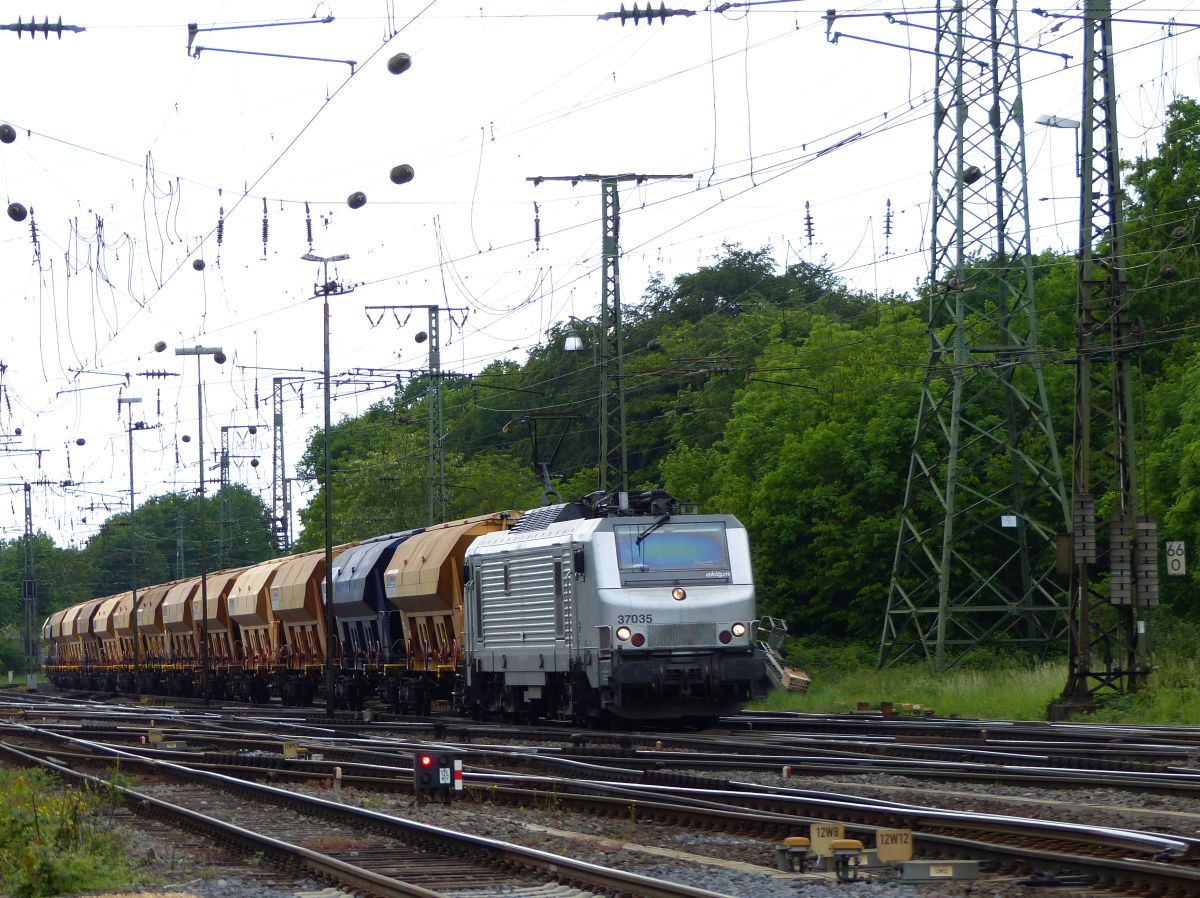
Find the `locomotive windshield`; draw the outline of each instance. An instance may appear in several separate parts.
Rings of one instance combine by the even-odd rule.
[[[670,574],[678,576],[682,572],[700,572],[699,576],[713,575],[728,576],[730,569],[725,526],[721,521],[704,522],[664,523],[656,527],[652,524],[617,524],[613,526],[619,567],[622,575]]]

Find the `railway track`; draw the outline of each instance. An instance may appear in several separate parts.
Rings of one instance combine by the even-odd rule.
[[[1193,838],[939,809],[857,796],[731,781],[710,775],[734,769],[778,771],[782,761],[792,760],[796,776],[813,771],[860,774],[872,770],[933,780],[1031,783],[1049,787],[1103,787],[1194,796],[1198,772],[1187,766],[1195,752],[1196,731],[1171,730],[1160,741],[1158,731],[1122,729],[1119,734],[1084,729],[1080,741],[1063,732],[1041,753],[1012,731],[998,739],[952,721],[943,735],[870,736],[855,732],[848,754],[839,756],[833,729],[813,741],[825,749],[818,754],[796,753],[787,733],[679,735],[576,734],[554,729],[478,727],[468,731],[448,722],[324,720],[298,714],[275,715],[169,712],[158,709],[120,709],[82,725],[47,710],[7,713],[0,707],[0,716],[30,720],[42,714],[49,721],[39,738],[56,738],[54,754],[75,767],[88,762],[86,743],[104,740],[122,744],[132,763],[154,766],[186,757],[185,764],[242,779],[309,782],[330,779],[334,764],[343,768],[341,782],[358,794],[403,793],[412,789],[408,757],[429,735],[468,759],[467,792],[479,801],[561,809],[686,828],[753,834],[764,841],[801,833],[813,822],[837,820],[868,845],[879,828],[911,827],[921,856],[931,858],[974,857],[1004,871],[1091,883],[1094,887],[1148,894],[1200,895],[1200,846]],[[171,736],[188,742],[185,754],[138,744],[152,720]],[[285,759],[277,748],[297,739],[314,750],[308,759]],[[915,751],[917,758],[881,758],[872,754],[878,746]],[[1038,762],[1075,758],[1077,767],[1048,767]],[[554,744],[505,745],[523,735]],[[1006,763],[984,763],[990,754]],[[678,767],[707,773],[677,773]]]
[[[287,871],[306,873],[346,890],[382,898],[447,898],[485,895],[499,890],[534,889],[551,884],[565,886],[564,895],[599,894],[640,898],[723,898],[719,893],[653,879],[475,835],[449,830],[161,760],[151,762],[155,777],[173,781],[150,789],[133,789],[59,763],[53,750],[34,751],[0,741],[0,752],[13,763],[42,766],[65,778],[120,792],[132,810],[206,833],[221,842],[270,859]],[[123,750],[70,739],[100,757],[138,764],[144,761]],[[31,728],[21,727],[28,736],[39,735]]]
[[[926,807],[800,790],[778,790],[749,784],[691,779],[688,786],[673,782],[684,778],[664,773],[646,775],[649,782],[638,783],[479,773],[470,774],[470,789],[491,801],[534,807],[555,803],[565,809],[693,827],[712,827],[779,838],[799,831],[816,821],[839,821],[868,844],[879,828],[911,828],[917,848],[928,857],[971,856],[1030,873],[1067,872],[1093,881],[1097,887],[1200,896],[1200,844],[1195,840],[1127,830],[1100,828],[1013,817],[944,811]],[[103,747],[89,740],[17,726],[31,737],[50,738],[79,752],[74,759],[85,760],[90,752],[121,756],[126,763],[161,771],[183,767],[147,754],[149,749],[134,751]],[[283,800],[280,790],[248,780],[279,775],[279,768],[250,766],[236,771],[241,779],[210,772],[191,770],[189,776],[222,783],[227,787],[255,797],[251,804]],[[343,782],[356,788],[397,787],[403,768],[376,769],[374,776],[347,775]],[[352,831],[376,825],[370,813],[335,803],[320,802],[321,815],[350,814]],[[349,849],[365,857],[386,855],[371,845],[354,843]],[[627,894],[660,894],[634,889]]]
[[[831,746],[822,755],[788,751],[778,746],[710,739],[705,744],[709,750],[670,751],[664,747],[647,749],[594,747],[575,745],[480,744],[478,732],[465,743],[459,734],[443,730],[439,744],[449,745],[466,763],[484,767],[568,774],[574,771],[589,771],[612,778],[636,779],[642,772],[658,770],[700,770],[719,775],[735,771],[777,773],[785,769],[793,777],[836,775],[901,775],[942,781],[1082,788],[1124,789],[1190,797],[1200,796],[1200,770],[1162,765],[1129,764],[1117,758],[1090,768],[1076,762],[1063,767],[1061,757],[976,752],[965,756],[886,758],[863,754],[853,745],[840,753]],[[65,735],[79,735],[131,745],[144,738],[152,724],[166,740],[186,743],[190,749],[207,753],[211,763],[251,764],[264,745],[278,753],[284,742],[302,742],[324,758],[326,766],[315,771],[329,775],[332,765],[379,764],[428,744],[414,733],[404,740],[308,723],[238,732],[228,727],[200,726],[195,722],[149,720],[119,724],[103,721],[38,724]],[[311,763],[300,761],[293,765],[304,773],[313,773]]]

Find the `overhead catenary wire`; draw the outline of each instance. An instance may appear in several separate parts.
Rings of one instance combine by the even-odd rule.
[[[466,284],[466,278],[457,276],[456,268],[470,256],[464,253],[456,261],[453,255],[448,255],[441,267],[441,271],[447,275],[447,288],[456,281]],[[560,286],[564,294],[571,288],[571,279],[569,275],[562,278]],[[480,300],[485,301],[496,294],[491,291],[473,291]],[[540,279],[535,279],[534,283],[537,284]],[[585,272],[582,277],[589,276]],[[822,221],[824,231],[824,217]],[[577,283],[581,278],[575,279]],[[280,303],[281,307],[286,303]],[[581,225],[582,228],[588,225]]]

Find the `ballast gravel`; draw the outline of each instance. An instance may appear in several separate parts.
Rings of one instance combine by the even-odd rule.
[[[575,814],[558,807],[541,809],[507,808],[462,799],[448,805],[437,802],[415,803],[410,796],[381,795],[352,789],[293,787],[303,791],[396,816],[499,839],[601,865],[685,884],[737,898],[1031,898],[1035,896],[1082,896],[1096,893],[1080,887],[1035,888],[1014,877],[922,884],[880,880],[840,884],[833,881],[790,877],[774,872],[774,839],[682,829],[634,820]],[[1066,791],[1025,786],[961,783],[930,783],[899,776],[784,777],[773,774],[744,774],[732,778],[789,788],[825,791],[934,806],[1149,830],[1184,835],[1200,834],[1200,818],[1191,799],[1104,789]],[[333,898],[337,893],[311,882],[267,884],[262,877],[248,877],[217,868],[198,877],[191,870],[187,879],[157,893],[145,891],[141,898],[173,892],[188,898]],[[514,893],[493,890],[454,893],[462,898],[487,898]]]

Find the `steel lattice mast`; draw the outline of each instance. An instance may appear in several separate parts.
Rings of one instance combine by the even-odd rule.
[[[537,185],[545,181],[570,181],[573,185],[581,181],[597,181],[601,183],[602,217],[602,288],[596,339],[598,350],[598,489],[603,492],[628,490],[628,454],[626,440],[624,377],[624,351],[619,269],[620,251],[620,223],[619,182],[634,181],[639,185],[652,180],[692,178],[691,174],[625,174],[611,175],[586,174],[571,176],[538,176],[525,179]]]
[[[443,441],[445,432],[443,412],[440,355],[439,307],[431,304],[428,309],[428,361],[429,367],[427,391],[428,420],[427,468],[428,524],[432,525],[446,518],[445,458]]]
[[[1139,611],[1158,603],[1157,536],[1154,518],[1138,514],[1138,489],[1132,377],[1131,321],[1129,312],[1116,111],[1116,97],[1110,0],[1086,0],[1084,20],[1084,95],[1081,158],[1080,262],[1076,311],[1077,364],[1072,512],[1073,516],[1069,675],[1061,701],[1050,707],[1053,718],[1091,707],[1097,689],[1136,690],[1149,672],[1149,665],[1139,663],[1137,648]],[[1096,519],[1096,498],[1111,497],[1111,516],[1105,522]]]
[[[1039,360],[1031,256],[1016,8],[974,0],[968,7],[939,0],[937,12],[936,90],[929,301],[930,348],[908,474],[879,657],[882,666],[923,654],[937,671],[951,666],[975,645],[1003,640],[1036,654],[1062,635],[1067,621],[1059,590],[1053,583],[1056,535],[1068,529],[1068,503]]]

